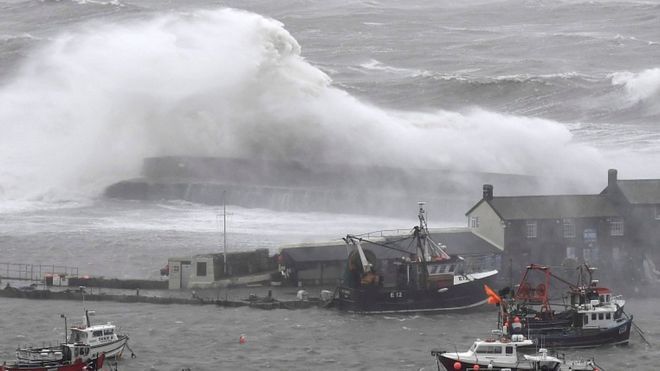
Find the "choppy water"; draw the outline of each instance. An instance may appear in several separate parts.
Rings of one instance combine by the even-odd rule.
[[[131,337],[130,344],[137,355],[135,359],[125,358],[120,364],[120,370],[180,370],[186,366],[194,370],[346,370],[436,370],[429,350],[436,348],[453,351],[467,349],[476,337],[485,338],[496,317],[496,311],[468,314],[455,314],[424,316],[365,316],[348,315],[329,310],[315,309],[294,311],[282,310],[270,311],[175,305],[163,306],[136,304],[129,307],[115,303],[89,304],[97,310],[97,321],[111,321],[127,329]],[[63,312],[74,318],[81,313],[79,302],[48,302],[57,310],[45,310],[43,303],[16,299],[2,299],[0,303],[0,311],[14,315],[0,317],[3,335],[0,339],[0,358],[11,357],[15,346],[39,339],[55,341],[62,337],[62,325],[58,313]],[[646,336],[655,346],[647,347],[636,334],[631,335],[631,345],[565,352],[569,358],[591,357],[606,370],[651,370],[657,368],[659,334],[655,319],[660,314],[656,308],[658,301],[632,300],[626,306],[637,315],[639,325],[646,330]],[[245,335],[247,342],[239,345],[240,335]]]
[[[0,261],[79,265],[81,272],[118,277],[154,277],[168,257],[213,251],[221,242],[217,208],[190,204],[113,202],[98,199],[105,185],[138,175],[142,157],[162,155],[213,155],[455,169],[463,171],[496,171],[571,178],[584,182],[584,193],[602,190],[607,168],[618,168],[621,178],[660,178],[660,3],[656,1],[354,1],[302,1],[0,0]],[[430,348],[466,348],[474,337],[486,334],[492,319],[477,314],[409,317],[355,317],[319,310],[270,312],[202,307],[103,304],[98,313],[130,329],[138,359],[125,361],[122,370],[229,369],[433,369]],[[408,227],[415,213],[394,219],[312,213],[283,213],[230,207],[229,240],[233,249],[247,249],[329,238],[380,229]],[[8,358],[17,343],[59,338],[59,312],[75,315],[81,309],[74,303],[0,299],[0,356]],[[655,367],[658,341],[657,300],[631,300],[627,306],[655,344],[648,349],[635,337],[630,347],[591,350],[606,370]],[[431,224],[458,223],[430,214]],[[237,344],[241,333],[247,334],[248,344]]]

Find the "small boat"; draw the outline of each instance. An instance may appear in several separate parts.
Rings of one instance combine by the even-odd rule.
[[[66,358],[66,354],[62,352],[62,347],[66,347],[73,346],[77,347],[86,346],[89,352],[84,354],[88,358],[95,357],[101,354],[106,358],[119,358],[127,346],[128,336],[123,334],[118,334],[115,325],[109,322],[105,324],[92,325],[90,321],[90,316],[96,313],[85,309],[85,314],[82,325],[75,325],[70,328],[70,335],[66,342],[59,346],[43,347],[31,347],[19,348],[17,351],[17,358],[20,364],[29,364],[35,361],[39,362],[44,361],[60,361]]]
[[[598,281],[591,278],[594,268],[584,265],[579,268],[578,284],[573,284],[553,274],[549,267],[533,264],[529,266],[513,298],[501,302],[501,310],[500,326],[505,333],[512,333],[515,323],[520,323],[519,331],[536,340],[539,345],[552,348],[591,347],[609,344],[622,344],[628,342],[634,318],[623,311],[625,302],[621,297],[613,296],[609,289],[598,286]],[[562,309],[557,313],[555,309],[559,304],[550,304],[550,279],[556,279],[569,285],[568,295],[571,301],[564,304]],[[543,274],[545,282],[534,286],[528,281],[528,274],[533,271],[538,271]]]
[[[106,356],[102,353],[98,354],[92,354],[89,346],[81,344],[63,344],[58,347],[51,347],[40,349],[33,348],[29,351],[21,349],[17,350],[17,360],[12,363],[3,363],[0,367],[0,371],[92,371],[101,370]]]
[[[496,336],[483,340],[477,339],[467,352],[449,352],[434,350],[430,352],[436,359],[438,370],[459,371],[486,370],[514,371],[531,370],[558,371],[562,370],[583,371],[594,371],[599,369],[593,360],[576,360],[568,361],[557,356],[549,355],[547,349],[537,348],[535,342],[521,335],[503,336],[501,332],[495,331]]]
[[[119,358],[121,357],[129,339],[128,335],[118,333],[116,326],[110,322],[103,324],[98,324],[92,325],[90,321],[90,316],[96,313],[85,309],[85,314],[82,325],[76,326],[72,326],[70,329],[69,343],[82,343],[90,346],[92,354],[97,354],[104,353],[107,358]]]
[[[430,238],[425,217],[424,203],[420,203],[418,216],[420,224],[414,227],[410,235],[397,241],[397,246],[369,240],[351,235],[346,236],[345,241],[349,250],[345,275],[340,286],[336,289],[332,304],[339,309],[349,312],[366,314],[424,312],[437,312],[466,309],[479,306],[486,303],[482,290],[483,285],[494,281],[498,270],[472,271],[461,256],[447,254],[442,246],[436,243]],[[383,273],[377,271],[378,258],[375,253],[362,247],[363,241],[383,248],[393,250],[403,255],[390,265],[390,281],[386,282]],[[409,239],[409,250],[403,249],[405,239]]]

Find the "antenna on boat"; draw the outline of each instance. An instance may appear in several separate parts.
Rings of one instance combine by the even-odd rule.
[[[81,293],[83,306],[86,312],[85,303],[85,286],[79,286],[79,289]]]
[[[67,318],[65,314],[60,314],[60,317],[64,319],[65,328],[64,335],[64,343],[67,343],[67,335],[68,329]]]

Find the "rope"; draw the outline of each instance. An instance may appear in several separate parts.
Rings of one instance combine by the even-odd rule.
[[[651,346],[651,343],[645,338],[644,333],[634,322],[631,322],[632,325],[636,330],[640,336],[647,345]]]
[[[600,371],[604,371],[606,370],[595,362],[595,359],[592,360],[593,365],[597,367]]]
[[[132,350],[128,344],[127,342],[125,345],[128,350],[131,351],[131,358],[133,359],[137,357],[133,350]]]

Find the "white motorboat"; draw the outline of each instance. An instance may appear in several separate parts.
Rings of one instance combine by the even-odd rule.
[[[47,362],[58,362],[64,359],[69,348],[76,349],[86,349],[85,352],[76,352],[75,356],[80,358],[84,361],[89,359],[93,359],[101,355],[105,358],[119,358],[127,346],[128,336],[124,334],[119,334],[115,325],[109,322],[105,324],[92,325],[89,318],[95,312],[86,310],[82,325],[71,326],[69,336],[64,343],[57,346],[35,347],[28,346],[17,349],[16,355],[19,364],[31,364]],[[64,315],[61,316],[66,319]]]
[[[493,370],[510,371],[535,370],[554,371],[566,370],[581,371],[593,371],[598,369],[594,362],[590,360],[582,361],[568,361],[548,354],[546,349],[537,349],[535,342],[519,334],[508,337],[502,336],[500,332],[497,337],[482,340],[478,338],[467,352],[447,352],[435,350],[431,352],[436,358],[439,371],[443,369],[451,371]]]
[[[89,317],[96,312],[85,310],[85,314],[82,325],[74,326],[70,327],[70,334],[68,340],[69,343],[79,343],[89,345],[92,354],[99,354],[104,353],[107,358],[121,357],[126,346],[129,338],[126,334],[119,334],[115,325],[110,322],[103,324],[92,325]]]

